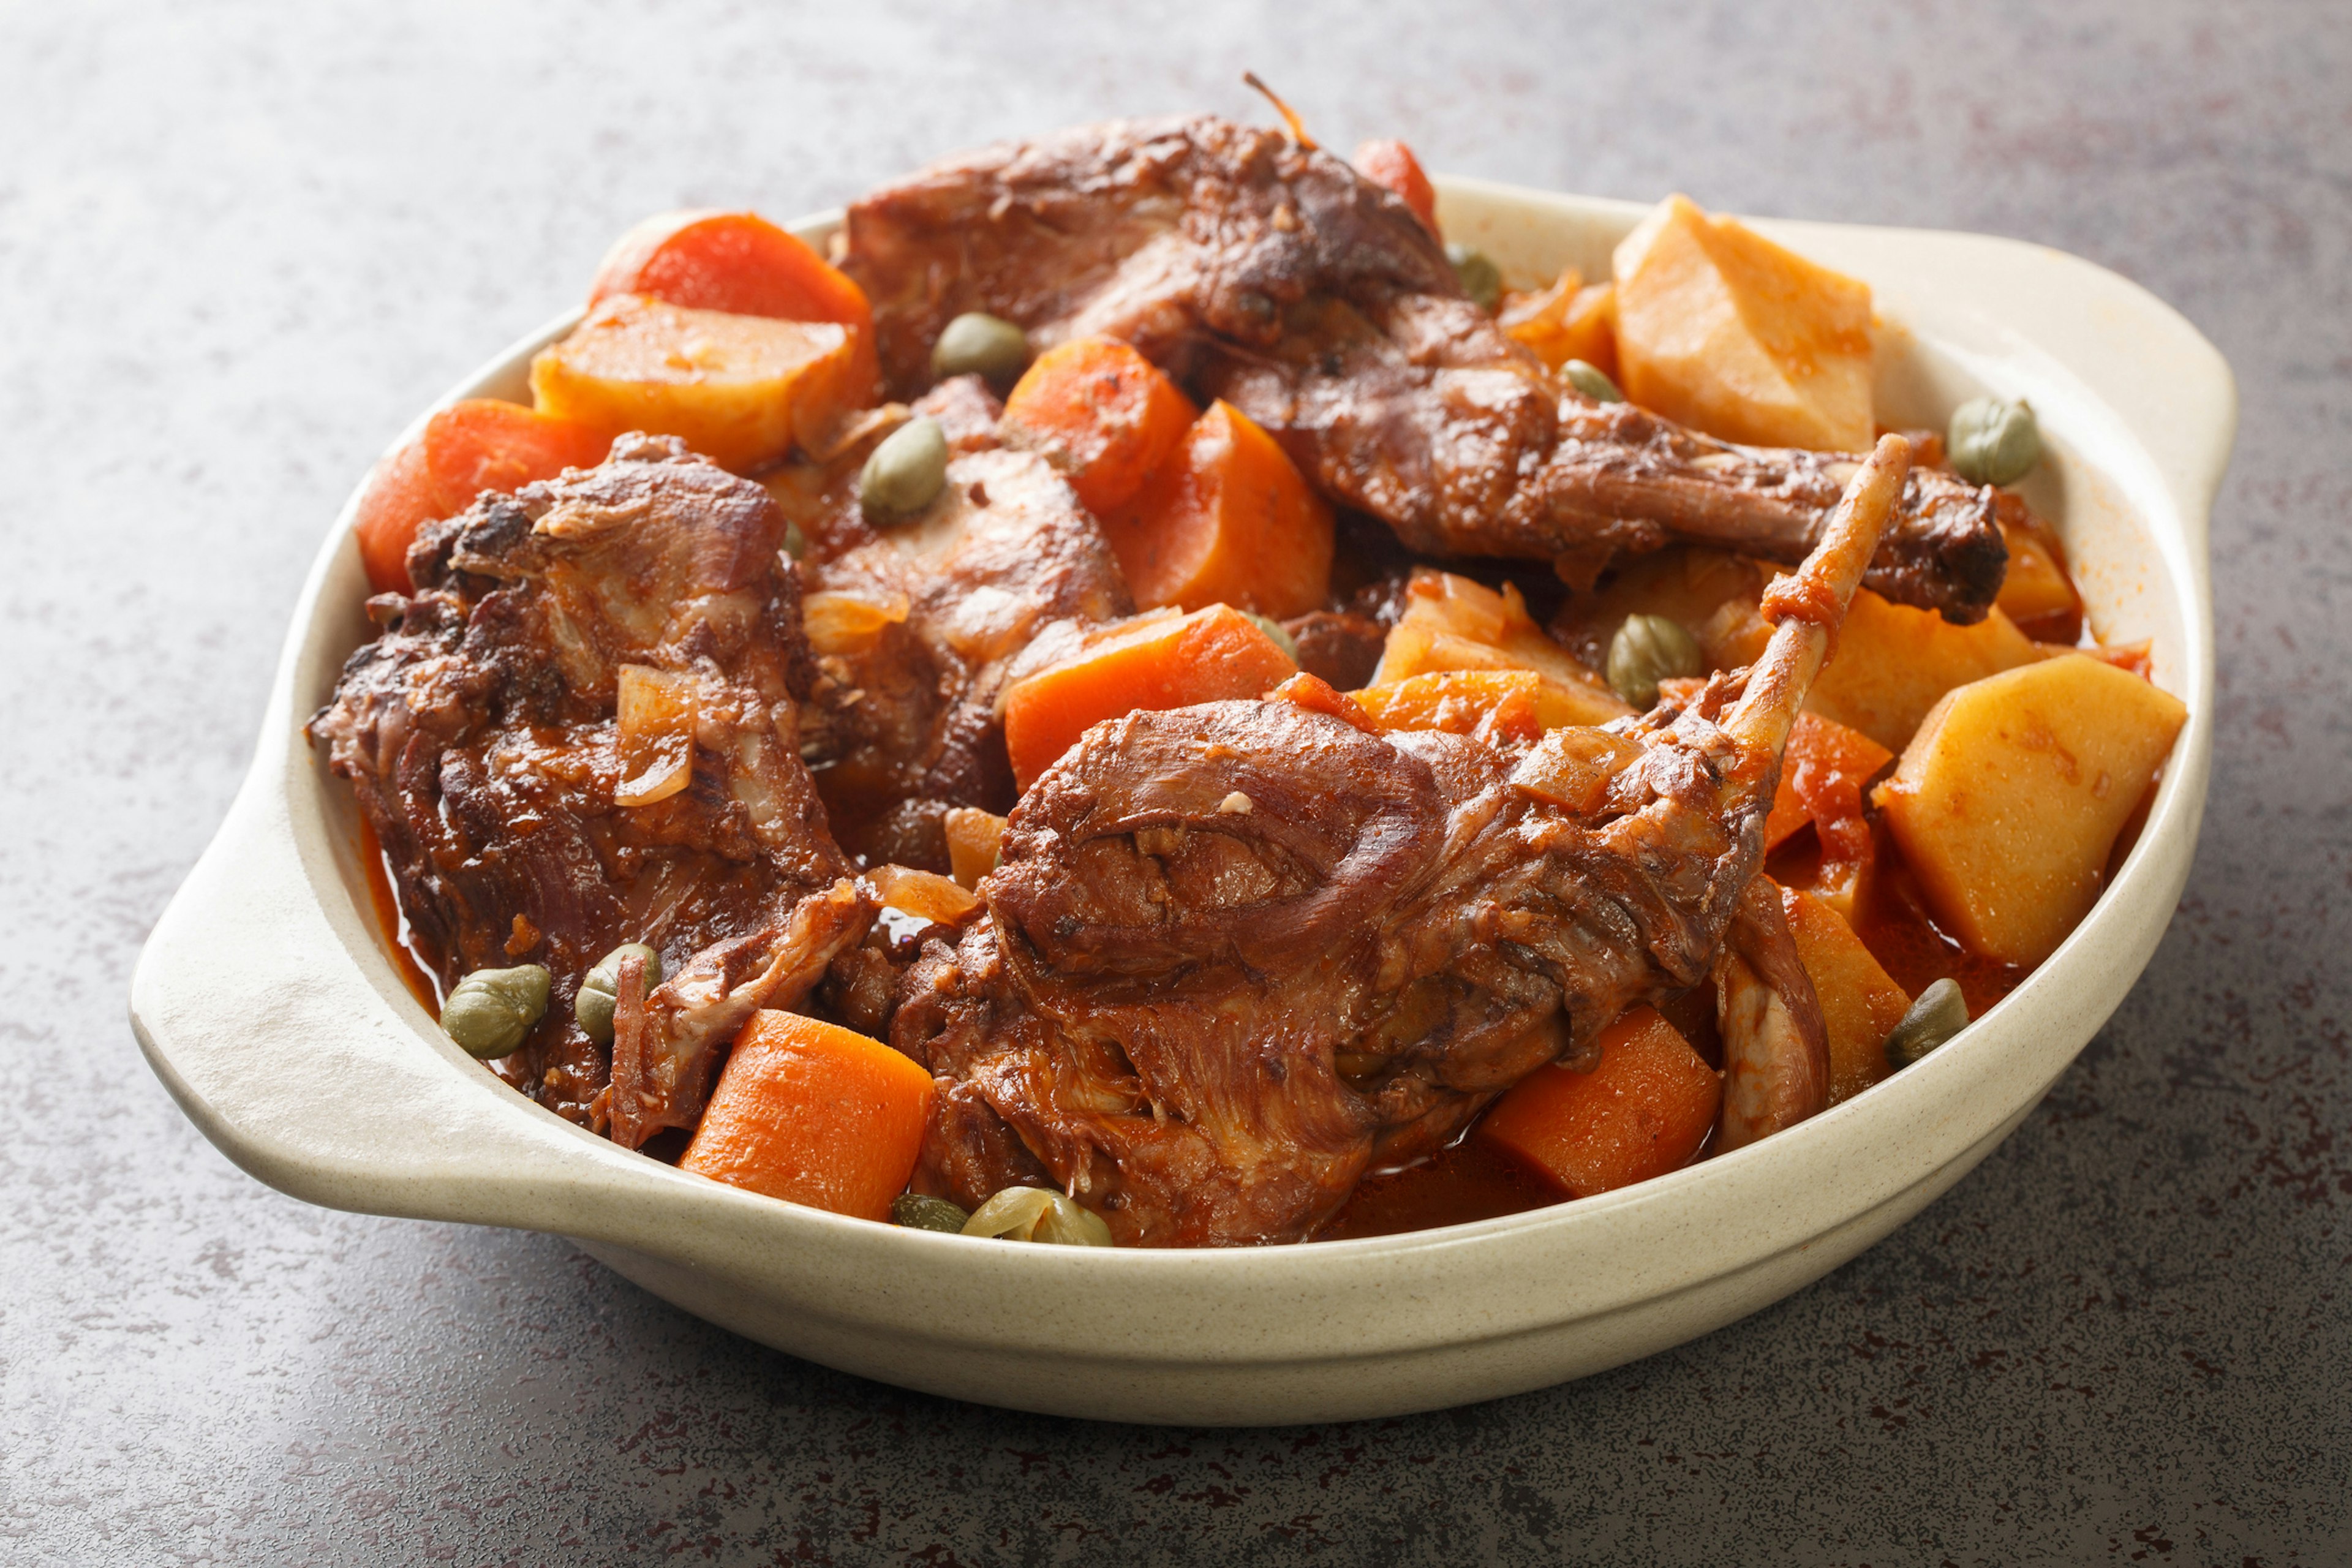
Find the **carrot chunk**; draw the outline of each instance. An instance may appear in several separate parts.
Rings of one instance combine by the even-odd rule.
[[[855,385],[860,394],[869,393],[877,380],[872,311],[861,288],[804,242],[752,212],[691,210],[656,215],[628,230],[606,255],[590,289],[589,305],[624,294],[641,294],[685,308],[805,321],[829,321],[855,329],[854,367],[865,374]]]
[[[1135,711],[1173,709],[1217,700],[1259,696],[1297,672],[1295,663],[1259,626],[1240,612],[1220,604],[1181,616],[1162,610],[1106,630],[1072,658],[1015,681],[1005,697],[1004,733],[1016,784],[1024,791],[1094,724]]]
[[[1269,434],[1221,399],[1190,428],[1181,447],[1147,484],[1131,507],[1104,518],[1105,533],[1119,559],[1137,604],[1194,609],[1221,601],[1281,619],[1321,607],[1327,598],[1334,543],[1334,516]]]
[[[420,437],[384,458],[372,473],[357,509],[355,530],[371,587],[378,593],[412,591],[405,554],[422,523],[460,512],[485,490],[509,492],[533,481],[558,477],[567,467],[595,467],[607,454],[610,437],[592,428],[500,400],[464,400],[430,416]]]
[[[740,1034],[679,1167],[696,1173],[784,1200],[876,1221],[887,1220],[892,1199],[905,1188],[919,1149],[933,1091],[930,1075],[913,1060],[878,1041],[830,1024],[782,1011],[761,1011]]]
[[[1396,140],[1371,140],[1359,144],[1352,160],[1353,166],[1369,180],[1397,195],[1433,234],[1439,232],[1434,210],[1435,194],[1419,161],[1405,142]]]
[[[1495,1140],[1548,1172],[1575,1196],[1583,1198],[1678,1169],[1697,1152],[1717,1118],[1721,1091],[1717,1075],[1654,1008],[1643,1005],[1625,1012],[1601,1037],[1601,1059],[1590,1074],[1546,1065],[1507,1091],[1480,1123],[1480,1135]]]
[[[1168,377],[1130,345],[1108,337],[1087,337],[1057,345],[1036,356],[1007,398],[1003,416],[1011,443],[1037,450],[1067,479],[1089,510],[1101,519],[1134,500],[1155,471],[1176,453],[1195,418],[1195,407]]]

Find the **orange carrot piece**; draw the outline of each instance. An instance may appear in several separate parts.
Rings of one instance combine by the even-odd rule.
[[[1433,187],[1410,147],[1400,140],[1369,140],[1359,145],[1351,161],[1355,168],[1370,181],[1384,187],[1399,196],[1433,234],[1438,233]]]
[[[761,1011],[740,1033],[679,1168],[777,1198],[871,1220],[887,1220],[892,1201],[906,1186],[920,1146],[933,1092],[931,1076],[919,1064],[880,1042],[831,1024],[781,1011]]]
[[[405,563],[407,551],[422,523],[460,512],[484,490],[511,492],[532,481],[555,478],[568,467],[594,467],[607,456],[609,438],[584,426],[499,400],[473,399],[460,402],[430,416],[421,436],[383,458],[371,475],[356,512],[355,530],[373,591],[408,593],[412,588]]]
[[[877,379],[871,307],[861,288],[799,238],[751,212],[690,210],[656,215],[632,227],[607,251],[590,289],[589,305],[622,294],[643,294],[679,307],[807,321],[832,321],[855,329],[852,372],[860,402],[866,402]]]
[[[1270,435],[1221,399],[1190,428],[1181,446],[1136,499],[1133,507],[1104,517],[1104,529],[1139,605],[1194,609],[1223,602],[1282,619],[1319,608],[1326,601],[1334,547],[1334,515]]]
[[[1784,752],[1781,783],[1767,822],[1768,847],[1774,847],[1809,820],[1814,825],[1822,850],[1819,887],[1846,911],[1853,910],[1875,861],[1875,839],[1864,810],[1864,792],[1871,781],[1894,757],[1891,752],[1862,732],[1811,713],[1800,713]]]
[[[1134,499],[1155,471],[1175,454],[1195,419],[1194,405],[1168,377],[1130,345],[1108,337],[1087,337],[1057,345],[1036,356],[1007,398],[1003,416],[1012,443],[1039,450],[1069,482],[1087,509],[1102,519]]]
[[[1303,671],[1287,679],[1266,694],[1267,700],[1285,701],[1334,717],[1366,733],[1381,734],[1384,731],[1349,693],[1339,690],[1318,676]]]
[[[1371,686],[1353,694],[1360,708],[1382,731],[1438,731],[1501,742],[1528,742],[1541,737],[1546,728],[1545,679],[1530,670],[1448,670],[1413,676],[1399,681]]]
[[[1295,663],[1259,626],[1237,610],[1220,604],[1181,616],[1166,612],[1143,616],[1108,630],[1066,661],[1023,678],[1008,689],[1004,706],[1004,734],[1016,782],[1024,791],[1097,723],[1137,711],[1173,709],[1217,700],[1258,697],[1297,672]]]
[[[1547,1171],[1575,1196],[1582,1197],[1628,1185],[1680,1168],[1697,1152],[1716,1120],[1721,1094],[1718,1076],[1653,1007],[1641,1005],[1623,1013],[1601,1037],[1601,1061],[1590,1074],[1546,1065],[1507,1092],[1484,1119],[1478,1131]]]

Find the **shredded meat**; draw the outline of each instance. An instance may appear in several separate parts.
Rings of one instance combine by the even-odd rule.
[[[827,830],[824,812],[799,755],[798,714],[808,680],[796,575],[778,556],[782,518],[764,490],[687,454],[675,439],[625,437],[604,465],[505,496],[486,494],[463,514],[422,529],[407,562],[417,592],[370,601],[383,634],[355,653],[310,731],[375,830],[417,942],[447,984],[472,969],[538,962],[554,975],[551,1009],[504,1068],[517,1086],[577,1120],[612,1123],[626,1143],[698,1116],[713,1052],[756,1006],[786,1004],[816,980],[833,952],[857,942],[873,912]],[[615,712],[620,671],[632,666],[663,673],[692,692],[690,781],[652,804],[619,805],[626,767]],[[605,1054],[572,1024],[571,1005],[585,970],[627,940],[655,945],[670,977],[641,1007],[633,1062],[608,1093]]]
[[[1599,405],[1560,384],[1465,297],[1436,240],[1400,200],[1328,153],[1303,150],[1282,133],[1199,117],[1104,123],[953,158],[869,195],[848,210],[845,265],[872,299],[885,375],[905,394],[927,384],[929,347],[955,313],[983,309],[1024,325],[1040,346],[1097,331],[1129,340],[1202,396],[1223,396],[1273,432],[1332,501],[1379,517],[1417,552],[1549,560],[1570,580],[1589,583],[1612,552],[1693,539],[1793,563],[1816,542],[1856,458],[1737,447],[1687,431],[1625,405]],[[1933,469],[1914,470],[1867,580],[1874,590],[1965,623],[1981,619],[1998,591],[2007,559],[1989,491]]]

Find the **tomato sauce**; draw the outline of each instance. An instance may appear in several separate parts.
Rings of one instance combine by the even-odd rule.
[[[1497,1217],[1570,1201],[1570,1194],[1542,1171],[1501,1146],[1473,1134],[1423,1163],[1396,1172],[1364,1178],[1336,1216],[1317,1235],[1317,1240],[1337,1240],[1389,1235]]]

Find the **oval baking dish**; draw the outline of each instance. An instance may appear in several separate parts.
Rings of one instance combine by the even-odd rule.
[[[1273,1424],[1393,1415],[1523,1392],[1623,1363],[1720,1327],[1816,1279],[1917,1213],[2013,1131],[2127,993],[2164,933],[2191,860],[2207,788],[2214,699],[2206,519],[2234,436],[2235,390],[2220,354],[2178,315],[2128,281],[2060,252],[1989,237],[1772,222],[1764,232],[1871,284],[1885,326],[1876,402],[1889,424],[1933,425],[1980,391],[2032,399],[2050,453],[2024,492],[2061,529],[2095,626],[2106,641],[2151,638],[2154,678],[2189,709],[2146,828],[2112,886],[2058,952],[1945,1050],[1791,1131],[1672,1174],[1598,1197],[1470,1225],[1313,1246],[1196,1252],[1008,1246],[871,1224],[756,1196],[625,1151],[514,1094],[454,1046],[405,987],[380,938],[352,807],[300,733],[369,626],[348,505],[309,574],[278,668],[254,764],[221,830],[153,931],[131,983],[131,1021],[152,1066],[198,1128],[245,1170],[282,1191],[331,1207],[556,1232],[681,1308],[791,1353],[911,1388],[1024,1409],[1108,1419],[1195,1424]],[[1604,278],[1612,248],[1645,208],[1456,180],[1441,186],[1445,233],[1485,248],[1510,275],[1548,278],[1568,264]],[[527,398],[529,359],[577,320],[570,313],[507,352],[447,395]],[[818,240],[834,220],[815,218],[795,231]]]

